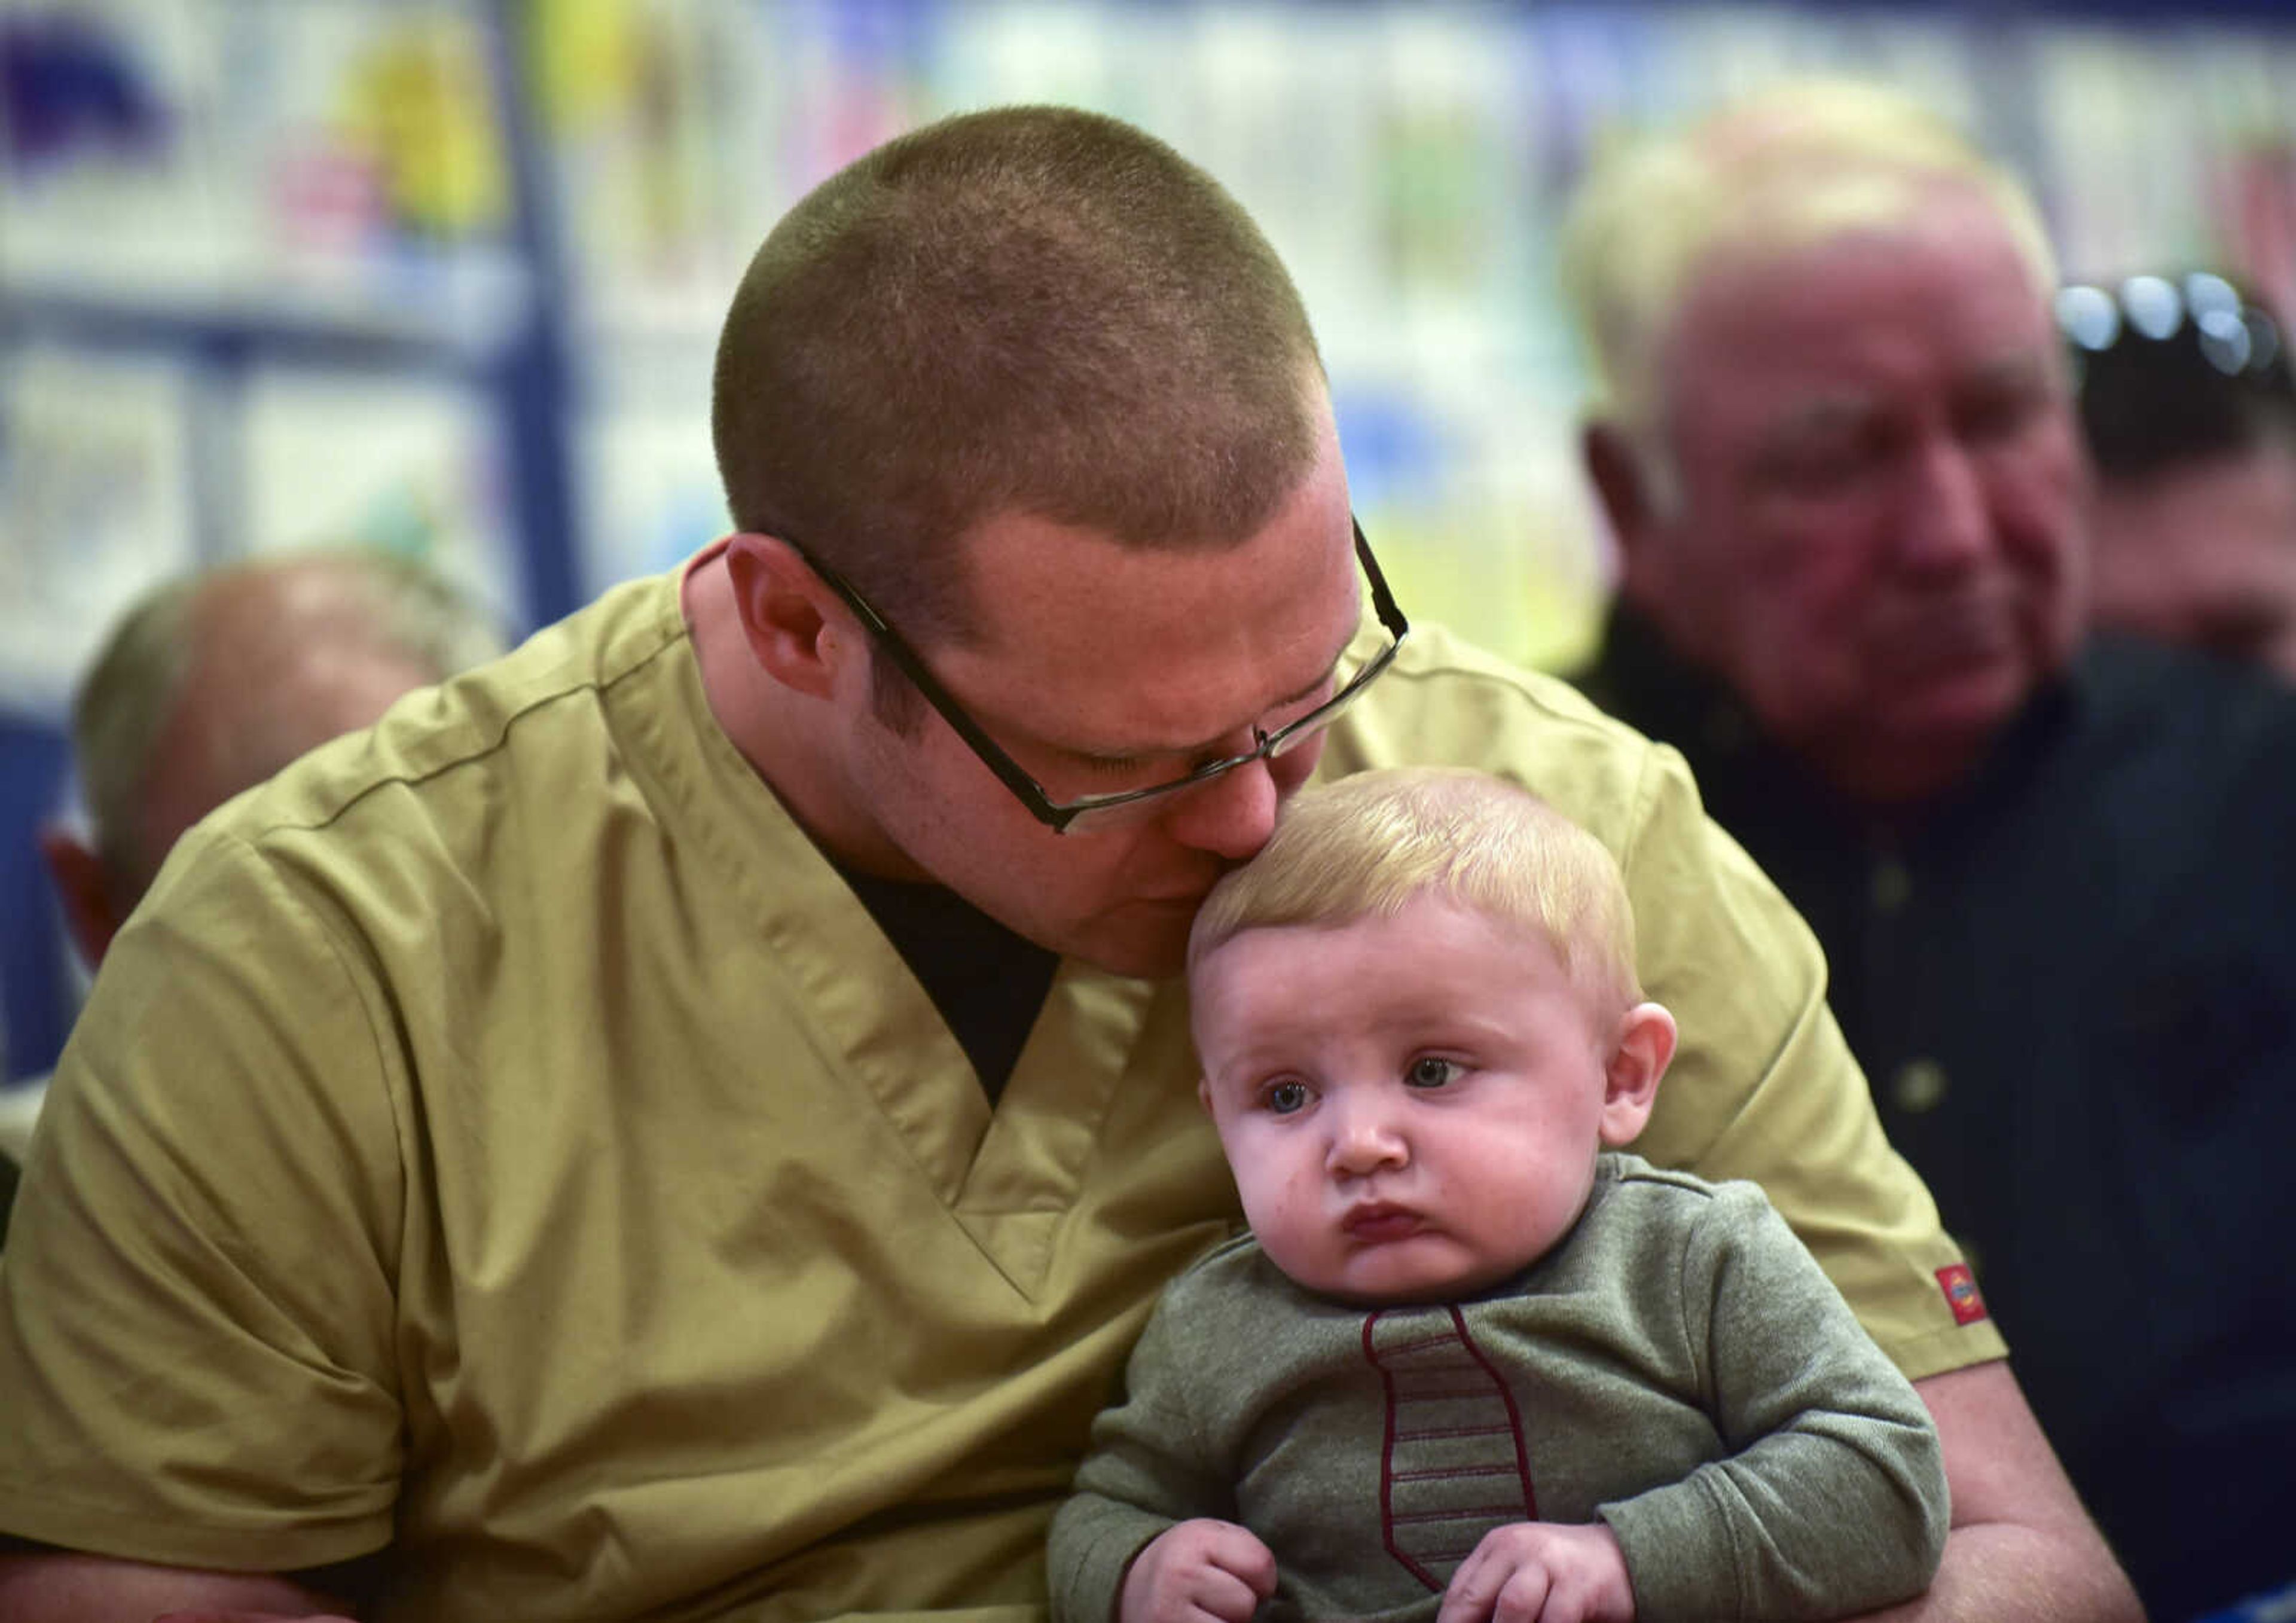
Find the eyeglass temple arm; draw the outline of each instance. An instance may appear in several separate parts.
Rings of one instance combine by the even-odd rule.
[[[956,702],[904,640],[840,574],[784,535],[782,538],[857,617],[902,673],[1001,781],[1028,805],[1035,815],[1058,830],[1068,819],[1037,784]]]
[[[1350,514],[1355,551],[1364,569],[1372,591],[1374,610],[1382,624],[1399,640],[1408,631],[1408,621],[1399,608],[1371,551],[1359,522]]]

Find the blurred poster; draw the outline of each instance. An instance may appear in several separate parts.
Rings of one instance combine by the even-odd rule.
[[[77,678],[116,616],[149,585],[193,566],[196,555],[189,372],[175,361],[123,357],[50,345],[30,345],[0,354],[0,701],[37,715],[62,717]]]
[[[575,423],[580,588],[588,597],[621,580],[671,569],[730,528],[713,449],[709,409],[709,347],[699,342],[624,347],[614,365],[594,378],[594,405]]]
[[[506,451],[497,420],[482,393],[456,379],[414,374],[308,369],[281,365],[253,369],[239,398],[236,550],[253,553],[342,545],[373,546],[428,561],[513,627],[529,622],[506,488]]]
[[[213,8],[196,0],[87,0],[70,4],[0,4],[0,283],[21,291],[128,300],[165,309],[216,299],[248,260],[244,195],[228,179],[227,123],[217,102],[227,50],[219,32],[205,27]]]
[[[508,117],[494,71],[487,10],[474,4],[333,0],[229,0],[238,41],[232,62],[232,101],[245,109],[243,176],[254,190],[272,298],[320,319],[439,336],[477,348],[494,342],[523,314],[528,278],[514,252]]]
[[[939,8],[898,0],[534,0],[529,52],[558,212],[570,249],[573,316],[587,332],[611,337],[672,338],[713,330],[748,259],[770,225],[805,190],[854,157],[941,110],[929,102],[917,63],[930,53]]]
[[[472,0],[18,0],[0,6],[0,282],[29,294],[179,316],[316,324],[481,347],[496,342],[526,311],[530,281],[514,250],[507,122],[493,69],[488,11]]]

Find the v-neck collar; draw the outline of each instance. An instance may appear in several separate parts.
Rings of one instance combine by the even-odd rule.
[[[1062,1224],[1082,1187],[1103,1121],[1156,1011],[1181,997],[1177,983],[1144,982],[1063,959],[996,1106],[992,1110],[968,1059],[919,981],[848,885],[724,733],[710,711],[690,637],[663,652],[677,663],[668,707],[636,740],[677,803],[662,810],[756,914],[760,944],[812,1018],[835,1079],[868,1102],[898,1137],[917,1176],[1001,1274],[1025,1296],[1044,1287]],[[676,577],[666,578],[662,613],[673,630],[680,627]]]

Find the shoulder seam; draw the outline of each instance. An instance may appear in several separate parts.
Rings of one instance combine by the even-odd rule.
[[[421,771],[396,772],[373,778],[313,821],[301,822],[282,819],[266,823],[249,832],[230,836],[252,846],[275,833],[307,832],[327,829],[371,796],[388,789],[421,787],[501,750],[517,724],[575,695],[606,693],[652,663],[678,639],[667,635],[652,648],[609,676],[586,677],[539,694],[502,717],[498,725],[468,749]]]

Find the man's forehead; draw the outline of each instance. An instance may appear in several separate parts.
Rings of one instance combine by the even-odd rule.
[[[1846,326],[1863,330],[1880,324],[1977,324],[2054,332],[2050,286],[2008,221],[1978,198],[1953,193],[1913,214],[1863,219],[1822,230],[1766,235],[1748,226],[1710,251],[1689,279],[1677,312],[1676,337],[1701,348],[1762,348],[1784,333],[1824,337]]]
[[[1043,744],[1095,755],[1189,749],[1226,737],[1277,707],[1308,695],[1330,676],[1357,629],[1362,588],[1341,490],[1335,529],[1311,509],[1233,546],[1160,550],[1125,547],[1102,537],[1025,521],[982,533],[972,575],[981,635],[965,646],[936,650],[931,657],[962,698],[977,701]]]
[[[1077,757],[1193,756],[1233,748],[1245,731],[1325,696],[1360,627],[1352,620],[1330,639],[1323,656],[1292,663],[1288,669],[1303,674],[1288,685],[1237,685],[1237,698],[1224,706],[1212,696],[1218,684],[1190,681],[1216,672],[1173,672],[1171,683],[1130,681],[1128,672],[1114,663],[1078,670],[1069,684],[1039,689],[1037,700],[1026,712],[1011,717],[1019,741]],[[1191,704],[1181,696],[1200,686],[1206,697]]]
[[[1773,405],[1763,426],[1773,438],[1813,438],[1868,425],[1874,419],[1902,407],[1904,390],[1884,381],[1866,383],[1821,377],[1780,397]],[[1936,383],[1946,392],[1946,405],[1982,403],[2007,393],[2021,394],[2054,389],[2062,375],[2054,350],[2045,344],[2012,346],[1963,357],[1941,355],[1930,357],[1936,365],[1921,381]]]
[[[2046,304],[2013,265],[1992,266],[1998,278],[1969,280],[1947,255],[1924,266],[1894,266],[1875,256],[1857,267],[1851,286],[1834,279],[1841,266],[1816,266],[1800,281],[1773,276],[1737,284],[1718,283],[1687,307],[1668,358],[1669,414],[1678,429],[1727,424],[1766,439],[1816,435],[1857,426],[1916,397],[1978,403],[2007,392],[2064,389],[2063,360]]]

